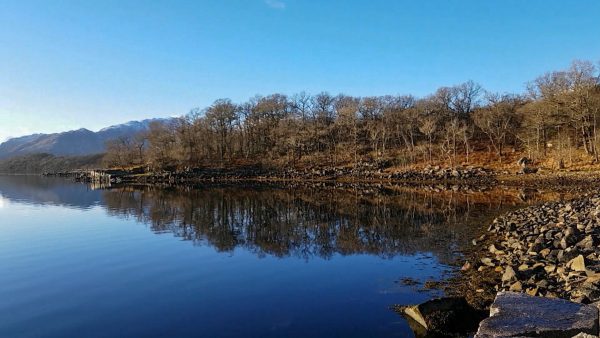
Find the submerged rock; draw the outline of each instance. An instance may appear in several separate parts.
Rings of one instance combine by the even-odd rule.
[[[581,333],[593,335],[598,335],[598,308],[594,306],[575,303],[560,299],[554,299],[539,297],[535,297],[520,293],[508,292],[499,292],[490,309],[490,317],[481,322],[475,338],[527,337],[538,337],[569,338]]]

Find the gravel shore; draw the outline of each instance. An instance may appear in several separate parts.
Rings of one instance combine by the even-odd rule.
[[[587,304],[600,300],[600,195],[586,195],[568,202],[553,202],[529,207],[508,213],[495,219],[485,235],[473,241],[476,250],[463,266],[461,275],[458,279],[461,291],[476,305],[483,307],[489,305],[498,291],[524,292],[530,295],[546,297],[556,297]]]

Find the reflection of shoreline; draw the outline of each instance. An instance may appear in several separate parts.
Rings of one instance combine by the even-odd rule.
[[[467,193],[451,191],[416,191],[386,189],[382,190],[325,189],[321,187],[292,189],[286,188],[220,186],[191,188],[183,186],[160,189],[153,186],[124,186],[103,192],[103,200],[110,215],[134,218],[146,224],[155,232],[170,232],[183,239],[212,246],[221,251],[230,251],[239,246],[260,255],[311,257],[330,257],[334,254],[371,254],[386,257],[402,254],[433,252],[442,262],[452,262],[458,249],[469,242],[472,234],[496,214],[525,204],[517,192],[488,191]],[[535,200],[542,197],[530,196]]]
[[[92,182],[87,184],[90,190],[102,190],[109,189],[111,188],[111,184],[110,182],[106,183],[100,182]]]
[[[53,205],[74,208],[86,209],[91,207],[100,203],[101,195],[100,191],[94,191],[84,184],[74,182],[68,179],[53,177],[46,177],[31,175],[18,175],[6,176],[0,175],[0,193],[7,199],[14,202],[37,205]]]
[[[237,247],[243,247],[259,256],[270,255],[278,257],[290,256],[327,258],[333,255],[367,254],[389,257],[403,254],[432,253],[442,262],[451,263],[477,232],[495,216],[505,211],[557,196],[511,189],[486,188],[480,190],[471,187],[422,186],[417,189],[404,186],[373,185],[368,187],[321,185],[280,186],[273,184],[216,184],[196,186],[121,185],[117,187],[96,186],[92,187],[63,179],[34,176],[9,178],[0,176],[0,192],[10,201],[33,204],[51,204],[85,209],[95,205],[103,207],[111,216],[133,218],[148,225],[155,232],[168,232],[199,245],[209,245],[219,251],[231,251]]]

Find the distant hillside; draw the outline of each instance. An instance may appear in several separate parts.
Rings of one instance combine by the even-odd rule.
[[[48,172],[60,172],[83,168],[96,168],[101,166],[103,156],[102,154],[79,156],[56,156],[49,154],[31,154],[27,155],[19,156],[6,159],[0,160],[0,173],[38,174]]]
[[[152,122],[165,122],[170,119],[149,119],[141,121],[134,121],[105,128],[97,132],[83,129],[51,134],[36,134],[14,138],[8,140],[0,145],[0,159],[5,159],[17,156],[32,154],[49,154],[57,156],[76,156],[97,154],[105,152],[105,142],[122,136],[131,136],[148,128]]]

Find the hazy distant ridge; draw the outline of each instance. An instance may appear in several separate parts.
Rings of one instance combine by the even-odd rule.
[[[147,119],[140,121],[133,121],[122,124],[112,126],[102,129],[98,132],[94,132],[84,128],[60,133],[48,134],[36,134],[13,138],[8,140],[0,145],[0,159],[31,154],[45,153],[60,156],[75,156],[97,154],[105,152],[105,142],[122,136],[131,136],[148,128],[152,122],[157,122],[166,121],[169,119]]]

